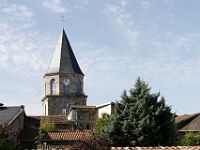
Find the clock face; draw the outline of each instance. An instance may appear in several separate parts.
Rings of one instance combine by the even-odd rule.
[[[64,85],[68,86],[70,84],[70,80],[68,79],[64,79],[63,82]]]

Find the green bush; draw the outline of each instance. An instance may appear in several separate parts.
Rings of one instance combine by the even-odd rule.
[[[16,143],[14,141],[3,139],[5,138],[0,138],[0,149],[3,150],[17,150]]]
[[[200,145],[200,132],[189,132],[187,133],[186,133],[182,141],[181,140],[181,145],[186,146],[195,146]]]

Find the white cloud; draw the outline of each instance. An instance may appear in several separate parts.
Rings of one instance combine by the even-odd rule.
[[[0,65],[3,67],[5,67],[7,63],[8,59],[8,53],[5,49],[4,45],[0,45]]]
[[[41,0],[43,6],[47,7],[47,8],[53,12],[57,13],[61,13],[65,12],[65,9],[62,5],[61,1],[59,0]]]
[[[128,4],[128,0],[120,0],[122,6],[126,6]]]
[[[5,69],[5,64],[6,64],[8,68],[12,68],[19,71],[24,70],[34,70],[36,71],[46,69],[47,63],[45,59],[44,60],[45,54],[49,54],[45,51],[53,49],[52,48],[52,40],[51,42],[52,38],[48,33],[43,33],[43,34],[36,32],[28,31],[24,32],[16,30],[11,26],[7,26],[3,24],[0,24],[0,27],[2,27],[6,28],[6,30],[2,30],[0,29],[1,32],[0,37],[0,67]]]
[[[114,19],[114,23],[118,25],[118,27],[121,32],[125,37],[129,45],[133,46],[137,44],[137,40],[140,34],[136,27],[135,27],[134,23],[131,18],[131,16],[126,10],[123,6],[118,5],[114,4],[107,4],[105,10],[108,15],[112,18]]]
[[[150,0],[138,0],[137,2],[139,6],[140,7],[146,9],[151,7],[151,3]]]
[[[3,12],[12,16],[23,17],[24,17],[28,18],[33,16],[33,13],[30,9],[23,5],[17,4],[8,4],[1,6],[0,5],[1,11],[2,12]]]

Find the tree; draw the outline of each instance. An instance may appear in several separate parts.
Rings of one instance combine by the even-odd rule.
[[[116,113],[113,115],[110,128],[107,133],[112,140],[114,146],[147,146],[168,145],[173,145],[175,140],[175,127],[174,122],[175,114],[171,113],[171,108],[165,104],[165,100],[164,97],[160,97],[160,93],[153,93],[155,94],[150,93],[151,88],[145,82],[138,78],[135,84],[134,88],[130,89],[129,94],[125,91],[122,95],[121,100],[117,104]]]
[[[84,138],[74,143],[74,145],[72,145],[72,149],[81,150],[110,150],[111,148],[111,143],[110,139],[102,135],[97,135],[99,136],[92,136],[91,138],[87,139]]]
[[[105,113],[103,113],[101,118],[99,118],[96,120],[95,129],[95,134],[98,135],[103,134],[103,132],[105,132],[108,127],[109,126],[111,122],[111,118],[110,115],[109,115]]]
[[[5,127],[0,127],[0,149],[5,150],[17,150],[17,147],[15,141],[9,138],[9,135],[12,134],[12,131]]]
[[[181,140],[181,145],[188,146],[199,146],[200,144],[200,132],[189,132],[187,133],[186,133],[182,141]]]
[[[49,131],[53,131],[55,128],[55,123],[54,122],[50,117],[46,116],[45,117],[41,117],[40,125],[40,129],[42,130]]]

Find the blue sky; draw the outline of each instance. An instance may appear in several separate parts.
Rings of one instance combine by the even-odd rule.
[[[44,95],[44,83],[43,76],[46,72],[62,27],[60,20],[60,16],[65,16],[65,21],[64,26],[69,39],[80,66],[85,75],[85,92],[88,96],[88,105],[95,105],[119,99],[121,94],[124,89],[130,89],[134,84],[137,77],[139,76],[151,86],[153,92],[160,91],[161,95],[165,97],[167,104],[172,106],[172,110],[178,114],[195,113],[200,112],[199,106],[200,104],[200,50],[200,1],[196,0],[97,0],[75,0],[71,1],[67,0],[9,0],[1,0],[0,5],[0,68],[1,72],[0,101],[6,105],[25,105],[26,112],[30,115],[37,115],[42,114],[42,109],[41,100]]]

